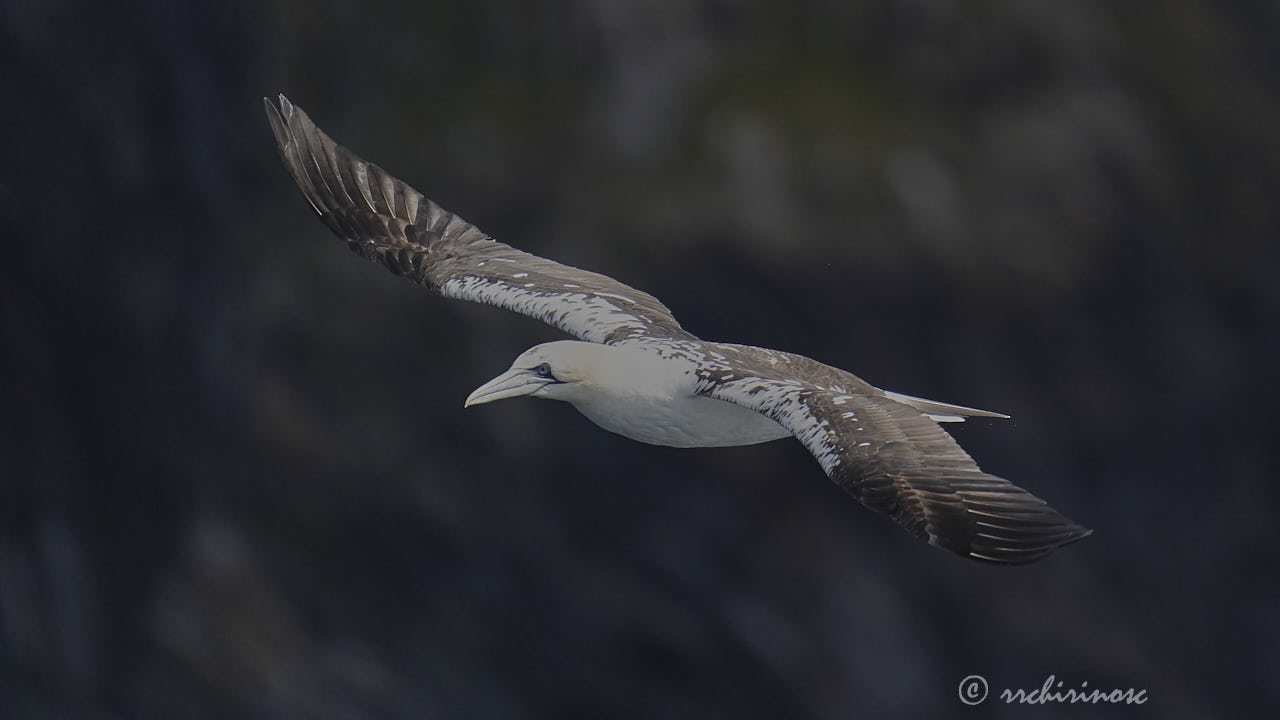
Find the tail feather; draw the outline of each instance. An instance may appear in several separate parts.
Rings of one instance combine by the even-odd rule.
[[[933,401],[889,391],[885,391],[885,397],[916,409],[927,415],[936,422],[962,422],[968,417],[982,417],[1008,419],[1010,415],[958,405]]]

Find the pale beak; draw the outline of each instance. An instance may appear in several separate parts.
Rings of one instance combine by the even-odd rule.
[[[539,390],[549,383],[547,379],[534,375],[527,369],[512,369],[481,386],[471,393],[465,401],[464,407],[481,404],[503,399],[529,395]]]

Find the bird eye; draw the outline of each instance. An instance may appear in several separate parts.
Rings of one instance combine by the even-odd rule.
[[[538,366],[535,369],[536,374],[545,378],[551,378],[553,377],[550,366],[546,363],[543,363]]]

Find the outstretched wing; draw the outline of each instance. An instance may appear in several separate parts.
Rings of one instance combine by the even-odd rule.
[[[915,409],[887,397],[858,393],[846,394],[801,381],[733,375],[723,370],[703,370],[699,375],[698,393],[749,408],[778,421],[806,446],[833,481],[871,509],[888,515],[912,534],[934,545],[974,559],[999,563],[1032,562],[1092,532],[1061,516],[1041,499],[1003,479],[985,473],[938,424]]]
[[[605,344],[640,337],[693,339],[656,298],[600,274],[565,266],[494,241],[476,227],[446,211],[409,186],[332,141],[304,113],[281,95],[279,107],[264,99],[268,116],[284,165],[322,221],[355,252],[448,297],[494,305],[539,319],[583,340]]]

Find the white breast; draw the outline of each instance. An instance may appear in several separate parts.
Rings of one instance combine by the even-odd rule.
[[[571,403],[584,415],[602,428],[641,442],[676,447],[703,447],[748,445],[786,437],[791,434],[769,418],[731,403],[695,395],[697,364],[688,357],[662,353],[661,349],[638,343],[621,346],[612,346],[561,340],[543,347],[555,346],[562,369],[569,381],[548,385],[533,396]],[[572,365],[572,370],[567,372],[566,363]]]
[[[789,432],[772,420],[753,411],[719,400],[692,395],[611,397],[603,393],[573,403],[581,413],[604,429],[641,442],[674,447],[704,447],[748,445],[790,436]]]

